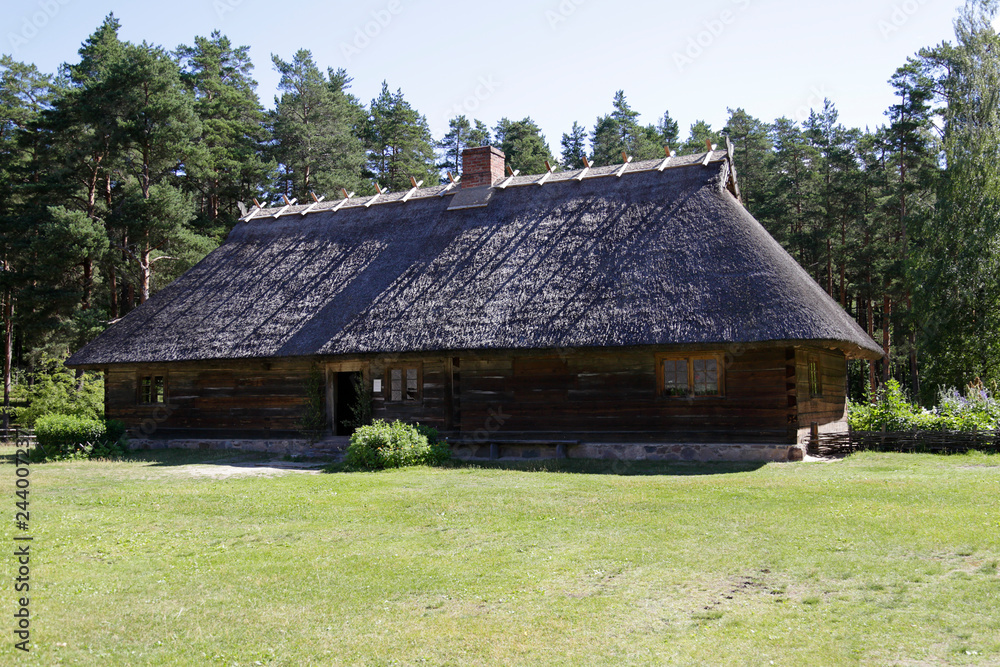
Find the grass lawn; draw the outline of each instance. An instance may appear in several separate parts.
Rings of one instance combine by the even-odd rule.
[[[474,468],[414,469],[374,474],[303,474],[214,478],[221,455],[159,451],[133,462],[73,462],[31,467],[32,651],[28,657],[13,649],[13,467],[9,456],[0,467],[8,516],[3,522],[4,552],[0,663],[96,665],[195,664],[244,665],[496,665],[703,664],[722,665],[1000,665],[1000,456],[857,455],[841,462],[745,466],[618,466],[612,475],[604,464],[579,464],[565,471]]]

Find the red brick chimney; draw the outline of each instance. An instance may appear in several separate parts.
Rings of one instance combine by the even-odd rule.
[[[461,188],[469,188],[483,186],[491,186],[504,178],[505,164],[505,154],[499,149],[489,146],[464,149],[462,158],[463,168],[461,183]]]

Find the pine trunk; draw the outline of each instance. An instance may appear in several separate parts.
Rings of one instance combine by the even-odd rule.
[[[916,344],[916,334],[915,327],[912,321],[912,315],[913,311],[911,293],[907,290],[906,301],[907,299],[907,308],[911,318],[908,337],[909,341],[909,364],[911,393],[914,398],[918,400],[920,393],[920,388],[918,362],[918,358]]]
[[[884,385],[890,378],[891,351],[890,342],[890,334],[892,306],[891,299],[886,292],[883,302],[883,353],[884,351],[882,379]]]
[[[3,344],[4,350],[3,373],[3,413],[2,420],[4,429],[10,427],[10,400],[12,388],[12,365],[13,343],[13,293],[8,288],[3,296],[3,325],[4,329]]]
[[[846,293],[846,262],[844,256],[847,252],[846,235],[846,219],[842,219],[841,234],[841,251],[840,274],[840,296],[841,306],[845,307],[847,298]]]
[[[866,325],[868,336],[874,340],[874,308],[873,301],[870,296],[866,299],[867,309],[867,320]],[[871,395],[874,396],[878,387],[875,368],[875,361],[869,360],[868,364],[869,376],[869,383],[871,391]]]
[[[111,321],[119,319],[119,302],[118,297],[117,274],[116,269],[113,264],[109,262],[108,273],[110,304],[109,303]]]
[[[83,291],[81,303],[81,308],[85,311],[90,309],[91,305],[91,301],[93,277],[93,259],[88,256],[83,263]]]
[[[139,256],[139,261],[140,293],[139,298],[141,304],[148,300],[150,291],[150,276],[151,270],[150,259],[151,249],[148,244],[145,244]]]
[[[149,244],[148,238],[142,245],[142,250],[139,251],[139,303],[145,303],[149,296],[149,278],[152,271],[152,266],[149,260],[149,255],[153,252],[153,248]]]
[[[831,298],[834,297],[833,280],[832,246],[832,240],[828,237],[826,242],[827,248],[827,290]],[[841,299],[841,305],[844,303]]]

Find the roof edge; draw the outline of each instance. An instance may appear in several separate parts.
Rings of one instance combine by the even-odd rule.
[[[434,355],[451,356],[455,354],[518,353],[537,353],[550,351],[565,355],[577,350],[597,350],[618,349],[721,350],[738,358],[743,348],[766,349],[796,347],[824,348],[843,352],[848,359],[881,360],[884,355],[851,342],[831,339],[781,339],[783,340],[710,342],[661,344],[605,345],[567,346],[550,347],[441,349],[398,351],[379,351],[329,355],[323,354],[303,355],[235,357],[209,357],[197,359],[95,363],[71,363],[72,356],[63,363],[69,368],[91,371],[100,371],[110,367],[175,364],[191,364],[225,362],[244,363],[251,361],[264,363],[295,359],[309,359],[322,360],[368,358],[383,356],[416,355]]]

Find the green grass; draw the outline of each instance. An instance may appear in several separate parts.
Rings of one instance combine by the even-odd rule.
[[[80,461],[32,466],[32,654],[20,657],[12,646],[14,594],[9,583],[3,587],[0,663],[64,664],[373,665],[576,665],[585,664],[846,665],[1000,664],[1000,456],[858,455],[842,462],[751,466],[613,466],[604,463],[538,464],[517,469],[475,467],[218,479],[192,475],[222,460],[218,453],[156,452],[148,460],[120,463]],[[13,466],[0,466],[7,502],[3,544],[12,545]],[[12,581],[14,559],[0,556],[0,577]]]

